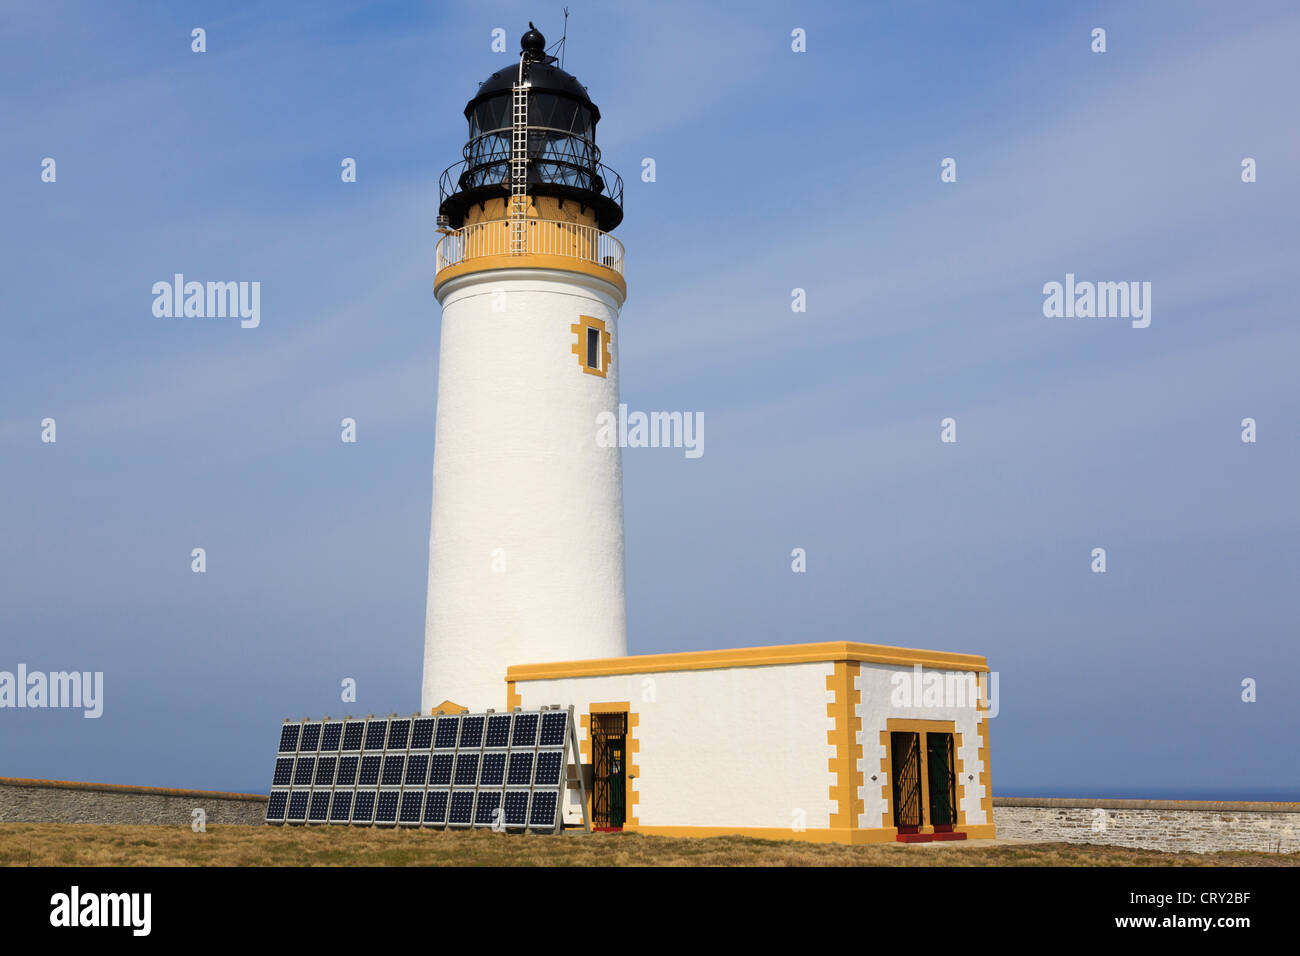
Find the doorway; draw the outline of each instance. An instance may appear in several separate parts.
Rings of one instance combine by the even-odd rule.
[[[922,786],[920,734],[915,732],[892,732],[891,745],[893,771],[894,825],[901,832],[917,832],[924,821]]]
[[[626,817],[626,760],[627,712],[595,713],[590,715],[593,764],[592,823],[593,829],[605,831],[618,831],[623,828]]]

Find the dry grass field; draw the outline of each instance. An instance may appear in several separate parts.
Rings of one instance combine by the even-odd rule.
[[[1187,866],[1300,865],[1300,855],[1241,853],[1181,854],[1098,846],[981,841],[948,844],[848,846],[730,837],[683,839],[625,834],[543,836],[497,834],[487,831],[384,830],[371,828],[211,826],[206,833],[195,833],[186,827],[106,825],[4,824],[0,826],[0,865],[11,866],[280,866],[855,866]]]

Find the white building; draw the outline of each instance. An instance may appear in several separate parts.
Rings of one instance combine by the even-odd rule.
[[[849,843],[993,836],[984,657],[844,642],[627,657],[621,451],[596,442],[598,415],[618,408],[619,311],[626,297],[622,245],[608,233],[622,220],[621,179],[600,163],[594,130],[601,115],[581,84],[546,55],[544,38],[532,28],[523,38],[521,59],[486,80],[465,109],[470,131],[464,161],[444,173],[435,295],[443,308],[422,709],[426,712],[573,705],[580,716],[582,752],[590,769],[589,807],[597,826],[671,835],[741,834]],[[565,816],[580,818],[575,789]]]

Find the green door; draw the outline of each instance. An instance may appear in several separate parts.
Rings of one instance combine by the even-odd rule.
[[[937,827],[956,825],[957,813],[955,792],[954,747],[952,734],[927,732],[925,736],[926,740],[929,802],[931,823]]]

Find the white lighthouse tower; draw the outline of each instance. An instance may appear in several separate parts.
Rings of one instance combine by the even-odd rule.
[[[626,297],[622,245],[608,233],[622,220],[622,181],[601,163],[594,132],[601,114],[581,84],[546,54],[544,37],[530,23],[518,61],[485,80],[464,111],[470,127],[463,160],[443,173],[435,293],[442,310],[422,711],[447,701],[472,710],[506,707],[505,669],[512,664],[613,657],[626,655],[621,449],[597,443],[599,413],[618,413],[618,313]]]

